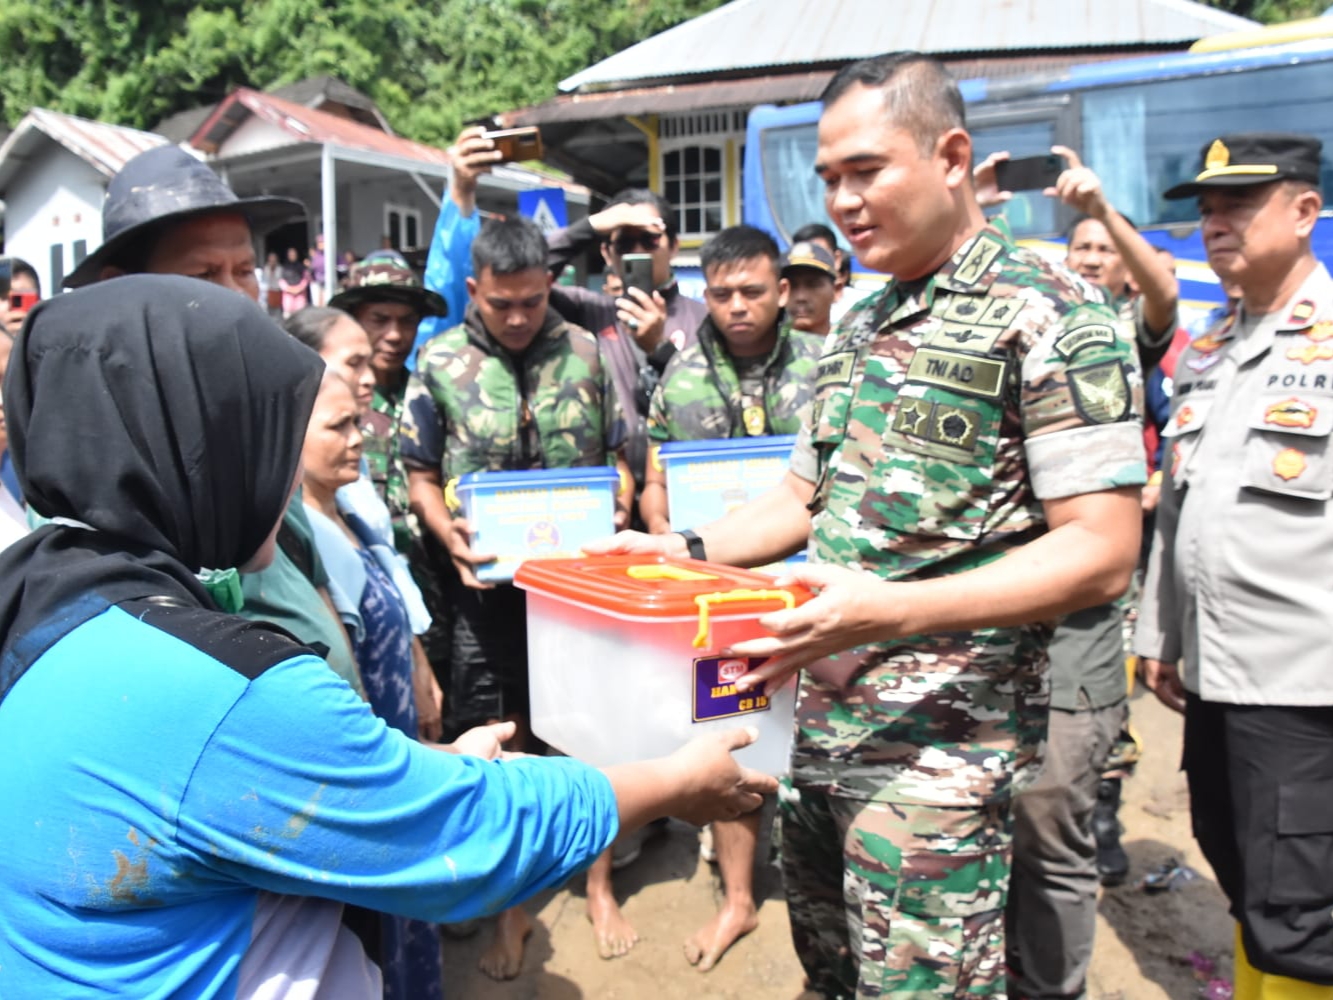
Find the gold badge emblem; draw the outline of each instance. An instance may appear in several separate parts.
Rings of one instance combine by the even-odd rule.
[[[766,418],[763,407],[756,405],[744,407],[743,416],[743,422],[748,436],[759,436],[764,434],[766,429]]]
[[[1194,422],[1195,414],[1191,406],[1186,405],[1181,408],[1177,415],[1177,426],[1183,428]]]
[[[1196,351],[1202,354],[1209,354],[1215,352],[1225,345],[1225,341],[1210,333],[1191,342],[1189,346]]]
[[[1264,422],[1276,426],[1294,428],[1309,428],[1313,426],[1318,412],[1316,408],[1299,399],[1293,397],[1268,406],[1265,411]]]
[[[1333,339],[1333,322],[1328,321],[1324,321],[1315,324],[1308,330],[1306,331],[1305,336],[1314,342],[1318,343]]]
[[[1317,343],[1313,343],[1301,348],[1292,348],[1287,350],[1286,355],[1288,359],[1299,361],[1305,365],[1324,360],[1333,360],[1333,344],[1322,345]]]
[[[1296,323],[1301,323],[1306,322],[1313,317],[1316,310],[1316,305],[1312,300],[1304,299],[1295,304],[1288,319],[1289,322]]]
[[[1218,138],[1211,144],[1205,158],[1205,170],[1209,171],[1227,167],[1230,162],[1230,152],[1228,147]]]
[[[1273,471],[1277,476],[1285,481],[1290,481],[1300,476],[1306,470],[1307,462],[1305,454],[1296,448],[1287,448],[1278,453],[1273,462]]]

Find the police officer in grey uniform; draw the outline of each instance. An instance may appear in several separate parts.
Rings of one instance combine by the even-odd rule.
[[[1333,632],[1333,521],[1327,510],[1333,487],[1333,278],[1312,252],[1311,236],[1321,208],[1319,140],[1300,134],[1225,135],[1204,146],[1202,172],[1165,193],[1168,198],[1198,197],[1208,262],[1223,281],[1242,288],[1240,308],[1190,344],[1177,363],[1172,417],[1165,431],[1165,478],[1136,642],[1145,681],[1164,703],[1185,714],[1184,766],[1188,778],[1194,831],[1239,923],[1236,999],[1326,997],[1333,982],[1333,679],[1328,644]]]

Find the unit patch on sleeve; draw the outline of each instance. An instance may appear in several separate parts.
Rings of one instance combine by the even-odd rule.
[[[1116,340],[1116,333],[1108,324],[1092,324],[1078,327],[1065,333],[1056,340],[1052,349],[1063,358],[1069,360],[1081,349],[1093,345],[1113,346]]]
[[[1088,421],[1098,424],[1115,422],[1124,418],[1130,407],[1130,391],[1123,367],[1117,359],[1068,371],[1069,383],[1076,410]]]

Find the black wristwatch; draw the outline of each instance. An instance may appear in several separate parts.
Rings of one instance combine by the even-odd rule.
[[[689,556],[693,559],[701,561],[706,561],[706,557],[704,543],[698,534],[691,530],[686,529],[674,532],[685,539]]]

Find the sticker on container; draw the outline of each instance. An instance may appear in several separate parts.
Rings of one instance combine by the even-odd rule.
[[[766,662],[766,658],[716,657],[696,658],[693,664],[694,691],[693,708],[693,722],[703,722],[770,710],[770,699],[760,691],[739,692],[734,684],[738,679]]]

